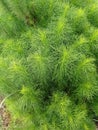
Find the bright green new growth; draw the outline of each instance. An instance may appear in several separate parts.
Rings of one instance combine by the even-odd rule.
[[[95,130],[95,125],[93,121],[93,117],[98,116],[98,4],[97,0],[31,0],[0,0],[0,93],[6,96],[13,94],[6,101],[7,108],[11,112],[12,120],[9,130],[22,130],[66,130]]]

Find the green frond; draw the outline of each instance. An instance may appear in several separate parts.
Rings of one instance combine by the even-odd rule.
[[[60,85],[66,85],[67,80],[66,82],[66,76],[68,72],[67,73],[69,64],[71,57],[71,52],[68,50],[67,49],[65,46],[62,46],[59,56],[59,57],[58,61],[55,62],[57,62],[55,66],[54,75],[55,79],[59,84],[60,87],[64,87]],[[62,83],[63,80],[64,83]]]
[[[95,60],[94,58],[90,58],[82,57],[84,59],[82,59],[77,67],[77,70],[76,71],[78,76],[79,74],[82,75],[83,74],[86,79],[91,78],[89,76],[93,75],[91,76],[94,77],[92,76],[96,74],[96,68],[94,64],[93,64]],[[87,77],[86,75],[87,73]]]
[[[31,73],[32,77],[32,79],[34,82],[39,84],[43,86],[43,85],[47,84],[47,80],[49,79],[49,75],[48,75],[46,74],[50,74],[49,73],[49,67],[47,67],[47,64],[49,64],[49,58],[41,54],[40,50],[39,52],[35,52],[34,54],[29,55],[29,57],[27,59],[28,65],[29,73]],[[48,76],[46,78],[46,75]]]
[[[95,0],[91,1],[93,0],[81,0],[83,1],[79,0],[77,3],[77,0],[69,0],[70,2],[71,3],[75,5],[76,7],[80,7],[85,8],[85,5],[92,4],[92,2],[96,1]]]
[[[98,27],[98,5],[97,1],[93,3],[87,7],[87,15],[88,19],[91,23],[92,24],[96,27]],[[93,19],[93,20],[92,21],[92,19]]]
[[[95,96],[98,91],[98,89],[96,83],[95,84],[91,83],[89,82],[91,81],[84,83],[79,86],[77,90],[77,94],[80,99],[82,97],[88,100],[90,100]]]
[[[84,54],[90,56],[88,55],[92,55],[92,53],[90,51],[90,45],[89,41],[85,36],[81,35],[72,45],[72,46],[70,47],[74,49],[80,53]]]
[[[80,34],[84,32],[88,29],[89,25],[87,18],[85,14],[85,10],[81,8],[76,9],[78,8],[71,8],[69,11],[69,13],[68,20],[72,27],[75,32],[75,33]]]

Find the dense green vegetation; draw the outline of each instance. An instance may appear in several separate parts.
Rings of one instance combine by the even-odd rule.
[[[93,117],[98,116],[98,1],[96,0],[0,0],[0,94],[5,96],[9,96],[6,101],[7,109],[10,111],[12,119],[9,130],[77,130],[95,130],[95,125],[93,121]]]

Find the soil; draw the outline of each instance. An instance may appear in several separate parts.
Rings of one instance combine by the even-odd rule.
[[[1,109],[0,107],[0,126],[2,130],[7,130],[10,122],[10,118],[11,120],[9,112],[7,110],[5,105],[3,105]],[[0,97],[0,104],[3,99],[3,97]]]
[[[97,128],[95,129],[98,130],[98,123],[96,123]]]

